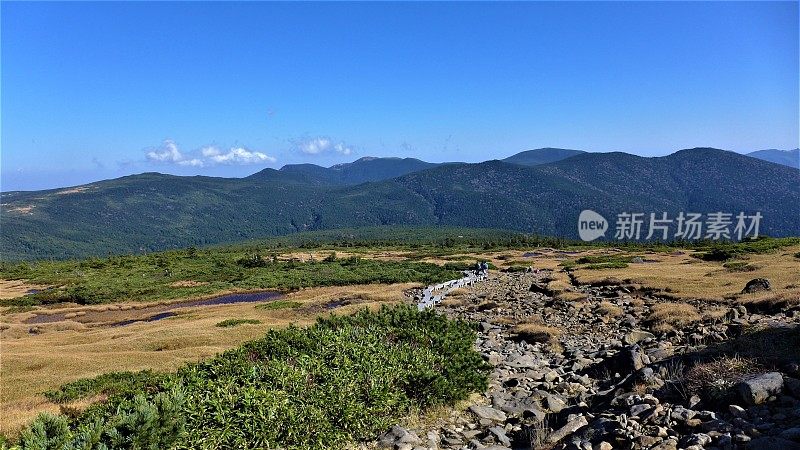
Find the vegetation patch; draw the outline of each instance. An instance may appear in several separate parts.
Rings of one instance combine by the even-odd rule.
[[[624,312],[622,308],[607,301],[603,301],[598,305],[597,309],[597,313],[598,313],[604,316],[611,317],[618,317],[622,316]]]
[[[724,268],[732,272],[749,272],[754,271],[759,268],[744,261],[731,261],[723,264]]]
[[[86,443],[118,449],[149,448],[266,448],[311,449],[343,448],[351,442],[372,438],[412,411],[455,402],[487,388],[488,365],[472,347],[476,336],[472,324],[450,320],[431,311],[419,311],[407,305],[373,311],[363,311],[351,316],[334,316],[320,320],[312,327],[271,330],[262,338],[221,354],[209,361],[185,366],[176,373],[163,378],[148,392],[138,394],[124,390],[91,407],[71,420],[63,416],[42,415],[21,434],[20,446],[25,449],[52,448],[69,449],[86,448]]]
[[[42,261],[35,263],[10,264],[0,263],[0,279],[24,279],[39,283],[62,286],[16,299],[0,300],[0,306],[30,306],[68,302],[85,305],[125,301],[148,301],[213,295],[218,292],[234,290],[274,290],[291,291],[306,287],[382,283],[397,283],[414,282],[433,284],[460,277],[461,263],[451,263],[445,267],[430,263],[406,261],[384,261],[371,259],[351,258],[301,262],[263,258],[257,253],[199,251],[190,249],[142,256],[113,257],[80,261]],[[175,289],[174,283],[193,279],[193,285]]]
[[[618,261],[613,262],[595,263],[586,265],[585,268],[590,270],[613,269],[620,269],[629,267],[627,263]]]
[[[103,374],[94,378],[82,379],[63,385],[58,389],[45,392],[44,396],[53,403],[67,403],[95,396],[100,394],[109,395],[118,395],[122,394],[131,395],[156,389],[167,375],[147,370],[136,372],[114,372]]]
[[[276,300],[268,303],[260,304],[255,306],[256,309],[272,310],[289,309],[297,308],[303,305],[301,302],[285,300]]]
[[[260,320],[252,319],[227,319],[217,323],[216,326],[225,328],[228,327],[234,327],[239,325],[248,324],[260,324],[261,322]]]
[[[647,321],[652,331],[658,333],[663,333],[679,329],[701,320],[701,316],[695,307],[686,303],[660,303],[653,306],[649,315]]]
[[[512,327],[510,331],[520,339],[530,343],[536,342],[545,343],[556,346],[558,338],[561,334],[561,330],[541,324],[537,321],[532,321],[530,322],[521,323]]]
[[[634,256],[626,255],[589,255],[578,258],[575,263],[582,264],[595,264],[618,263],[629,263],[633,261]]]
[[[733,386],[748,376],[763,372],[762,367],[753,359],[734,355],[732,356],[723,356],[710,361],[700,362],[691,367],[685,374],[685,381],[688,392],[692,394],[700,394],[704,397],[713,401],[721,401],[727,396]]]
[[[708,244],[699,243],[694,246],[700,250],[696,256],[705,261],[725,261],[733,259],[745,254],[759,254],[770,253],[788,246],[800,244],[800,238],[784,238],[776,239],[765,237],[761,237],[754,239],[747,239],[740,242],[724,242]]]

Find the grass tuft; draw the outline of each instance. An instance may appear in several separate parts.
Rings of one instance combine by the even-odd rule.
[[[228,327],[232,327],[245,324],[260,324],[261,322],[260,320],[252,319],[228,319],[221,321],[216,324],[217,327],[227,328]]]

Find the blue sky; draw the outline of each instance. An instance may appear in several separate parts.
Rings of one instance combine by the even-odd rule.
[[[328,165],[367,156],[411,156],[432,161],[477,161],[501,158],[526,149],[549,146],[598,151],[625,151],[642,155],[664,155],[685,147],[710,146],[743,152],[767,148],[798,147],[798,3],[733,2],[663,3],[166,3],[24,3],[2,2],[2,131],[2,190],[33,189],[71,185],[143,171],[240,177],[264,168],[302,161]]]

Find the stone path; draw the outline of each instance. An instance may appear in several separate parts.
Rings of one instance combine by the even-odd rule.
[[[800,364],[792,363],[766,368],[732,385],[720,385],[713,395],[707,387],[694,394],[686,384],[685,374],[698,352],[737,338],[745,328],[795,327],[800,319],[800,310],[760,314],[735,305],[719,314],[719,307],[701,301],[696,304],[702,319],[674,331],[655,333],[647,320],[653,308],[665,300],[621,286],[575,286],[575,290],[586,294],[586,301],[562,301],[541,291],[549,273],[496,274],[481,280],[464,278],[428,288],[417,299],[420,308],[431,307],[450,317],[470,320],[480,324],[476,348],[493,367],[489,380],[489,389],[464,410],[451,410],[434,422],[413,430],[395,426],[374,443],[364,446],[405,450],[444,449],[587,449],[644,449],[663,450],[686,449],[800,449]],[[515,325],[523,322],[536,323],[562,330],[555,342],[515,333]],[[459,286],[465,290],[443,304],[442,299]]]

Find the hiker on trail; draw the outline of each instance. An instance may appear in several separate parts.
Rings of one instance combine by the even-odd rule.
[[[488,262],[484,261],[480,263],[480,275],[484,276],[488,275]]]
[[[478,277],[481,275],[482,267],[482,263],[479,261],[475,263],[475,267],[474,272],[475,276]]]

